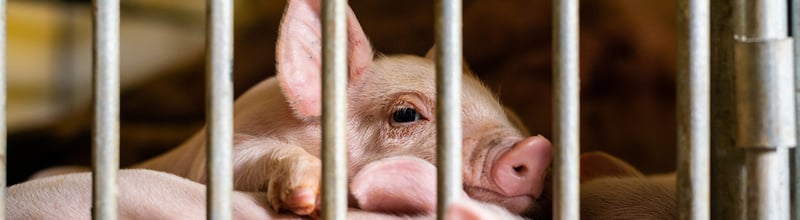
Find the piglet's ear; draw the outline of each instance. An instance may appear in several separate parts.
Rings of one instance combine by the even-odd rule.
[[[584,182],[595,179],[605,177],[615,177],[619,178],[624,177],[644,177],[642,173],[626,162],[603,152],[589,152],[581,155],[580,160],[580,181]]]
[[[434,45],[426,52],[425,57],[426,58],[430,60],[435,61],[436,59],[436,52],[435,45]]]
[[[278,77],[283,92],[297,116],[302,118],[307,117],[316,117],[321,115],[321,67],[322,59],[321,50],[322,42],[321,17],[321,5],[320,0],[289,0],[280,28],[276,53]],[[348,65],[351,81],[358,77],[369,65],[372,61],[373,55],[372,49],[352,10],[348,7],[347,11],[348,47]]]

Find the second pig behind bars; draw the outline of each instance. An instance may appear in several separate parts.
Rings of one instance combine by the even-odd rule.
[[[319,0],[291,0],[287,6],[280,29],[277,50],[277,77],[266,79],[236,100],[234,108],[234,189],[242,191],[264,191],[272,208],[278,210],[286,210],[301,215],[308,215],[318,209],[321,173],[320,149],[321,75],[321,29]],[[427,57],[407,55],[375,55],[354,14],[348,8],[347,15],[349,82],[347,88],[349,110],[347,122],[348,168],[349,179],[371,162],[394,156],[413,156],[435,164],[436,132],[435,64],[430,51]],[[464,191],[475,200],[497,204],[515,213],[527,213],[535,210],[544,186],[547,169],[550,163],[550,142],[542,136],[528,136],[504,110],[493,93],[465,69],[462,82],[463,165]],[[205,130],[202,130],[174,150],[134,166],[173,173],[198,182],[206,182]],[[355,195],[351,206],[366,208]],[[350,184],[351,191],[364,191],[360,187]],[[422,212],[432,212],[435,207],[429,207]]]

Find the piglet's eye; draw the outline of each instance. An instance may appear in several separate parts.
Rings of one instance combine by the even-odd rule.
[[[415,109],[411,108],[402,108],[394,111],[392,120],[397,123],[408,123],[420,120],[421,116]]]

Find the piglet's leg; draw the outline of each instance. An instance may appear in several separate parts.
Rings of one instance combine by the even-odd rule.
[[[287,210],[299,215],[309,215],[318,209],[317,202],[320,192],[321,170],[321,162],[319,158],[312,155],[300,147],[291,145],[269,138],[258,138],[250,136],[236,135],[234,157],[234,182],[236,190],[255,191],[266,191],[268,202],[274,210]]]
[[[268,168],[267,172],[272,172],[271,176],[275,178],[269,178],[267,193],[268,200],[275,210],[290,210],[296,214],[303,215],[311,214],[316,209],[317,199],[320,193],[321,161],[317,158],[296,147],[290,147],[285,149],[277,150],[264,159]]]

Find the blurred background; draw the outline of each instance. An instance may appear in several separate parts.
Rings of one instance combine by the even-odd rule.
[[[675,3],[671,0],[616,0],[594,1],[581,1],[580,55],[581,73],[581,145],[583,152],[601,150],[620,157],[647,173],[667,172],[675,169]],[[91,3],[87,0],[10,0],[8,4],[8,182],[12,184],[23,181],[37,170],[56,165],[89,165],[91,141]],[[204,68],[205,0],[122,0],[121,5],[121,166],[129,165],[169,150],[198,130],[204,124]],[[497,93],[503,103],[516,111],[532,132],[551,137],[551,0],[464,0],[464,56],[473,71]],[[424,54],[433,43],[433,1],[427,0],[383,1],[349,0],[375,50],[388,54],[399,53]],[[235,0],[235,38],[234,79],[236,96],[259,81],[274,75],[274,48],[278,26],[285,1]]]

